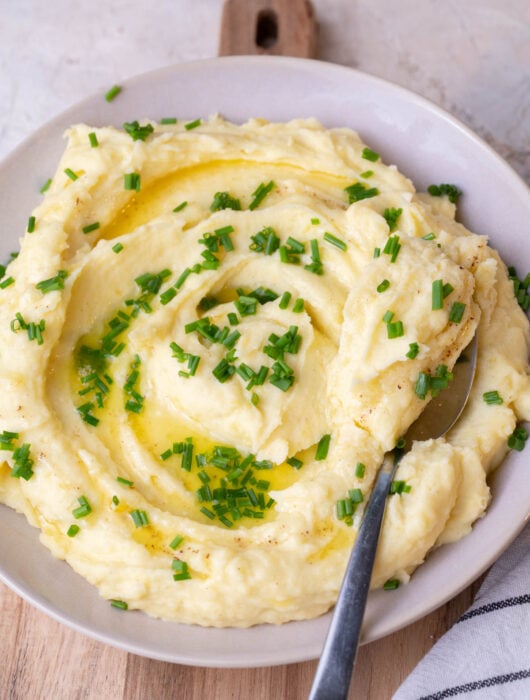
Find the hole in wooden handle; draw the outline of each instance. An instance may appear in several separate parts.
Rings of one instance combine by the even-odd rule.
[[[259,12],[257,16],[255,38],[255,42],[258,47],[265,49],[269,49],[277,43],[278,39],[278,17],[275,11],[271,9],[267,9]]]

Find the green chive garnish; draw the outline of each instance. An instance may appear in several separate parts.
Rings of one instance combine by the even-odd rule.
[[[64,168],[64,173],[73,181],[74,181],[78,179],[78,175],[71,169],[70,168],[66,168],[65,170]]]
[[[349,201],[350,204],[365,199],[374,197],[379,194],[379,190],[376,188],[370,188],[363,184],[364,183],[357,182],[343,189],[347,192]]]
[[[385,291],[389,288],[390,284],[389,280],[388,279],[384,279],[377,287],[377,293],[381,293]]]
[[[131,190],[140,191],[141,183],[141,178],[140,174],[133,172],[124,174],[124,190]]]
[[[35,216],[30,216],[28,220],[27,228],[27,232],[30,233],[34,232],[35,228],[36,220]]]
[[[290,292],[287,291],[282,294],[279,304],[279,308],[283,310],[287,308],[291,299],[291,295],[292,296]]]
[[[300,298],[298,298],[294,304],[292,310],[295,313],[300,313],[304,311],[304,307],[305,303],[304,299]]]
[[[80,527],[76,524],[71,524],[66,533],[68,537],[75,537],[78,533],[80,531]]]
[[[360,479],[364,478],[365,474],[365,466],[362,462],[358,462],[356,466],[355,472],[355,476]]]
[[[91,131],[88,135],[89,140],[90,144],[91,147],[94,148],[99,146],[99,144],[96,133]]]
[[[347,244],[342,240],[332,234],[328,232],[324,232],[323,239],[327,242],[333,245],[343,251],[347,251]]]
[[[173,117],[165,117],[161,119],[160,120],[160,124],[165,125],[177,124],[177,118]]]
[[[320,461],[325,460],[328,454],[330,444],[331,436],[330,434],[325,434],[320,440],[318,444],[316,449],[315,460]]]
[[[294,469],[299,470],[303,465],[303,461],[295,457],[291,457],[286,460],[286,463],[293,467]]]
[[[173,209],[173,212],[179,212],[183,210],[187,205],[188,203],[187,201],[183,201]]]
[[[367,147],[364,147],[362,153],[362,158],[368,160],[372,162],[376,162],[380,158],[380,154],[371,149]]]
[[[147,513],[143,510],[136,509],[132,511],[131,510],[130,515],[134,523],[137,528],[149,525],[149,519]]]
[[[429,390],[430,384],[430,376],[426,373],[420,372],[416,383],[415,390],[416,395],[421,399],[424,400]]]
[[[200,126],[201,124],[201,120],[200,118],[193,121],[186,123],[184,126],[186,130],[191,130],[196,128]]]
[[[115,85],[109,89],[105,95],[105,101],[110,102],[121,92],[122,88],[117,85]]]
[[[100,228],[100,223],[98,222],[94,222],[94,223],[87,225],[86,226],[82,228],[83,234],[87,234],[96,230]]]
[[[121,600],[115,599],[111,599],[110,602],[111,606],[118,609],[126,611],[127,609],[128,611],[128,606],[127,602]]]
[[[420,349],[418,343],[414,342],[409,344],[409,350],[406,354],[406,357],[410,359],[414,359],[418,354]]]
[[[453,323],[460,323],[463,317],[465,311],[466,305],[465,303],[459,302],[458,301],[453,303],[449,315],[449,321]]]
[[[123,125],[124,130],[129,134],[134,141],[140,140],[144,142],[147,138],[154,130],[153,126],[150,124],[148,124],[141,126],[137,120],[132,122],[125,122]]]
[[[504,403],[502,398],[497,390],[494,390],[483,393],[483,399],[487,405],[492,405],[496,405],[494,404],[500,405]]]
[[[428,241],[435,240],[436,236],[435,236],[434,232],[429,232],[429,233],[423,236],[422,235],[422,239]]]
[[[443,281],[440,279],[432,281],[432,310],[439,310],[443,308]]]
[[[388,591],[391,590],[395,590],[399,587],[400,583],[401,582],[397,579],[388,579],[383,585],[383,589]]]
[[[72,511],[73,516],[77,519],[83,518],[89,515],[93,511],[86,497],[81,495],[78,499],[80,505]]]
[[[48,190],[52,183],[52,179],[50,178],[46,180],[46,181],[42,186],[40,189],[40,193],[44,193]]]
[[[390,339],[401,337],[404,335],[404,330],[402,321],[393,322],[387,323],[387,337]]]
[[[119,475],[116,479],[117,482],[121,484],[130,488],[134,487],[134,482],[120,476]]]
[[[112,249],[114,253],[118,253],[122,251],[124,247],[122,243],[120,241],[113,246],[112,245]]]
[[[402,208],[385,208],[383,215],[389,227],[389,232],[393,232],[396,229],[398,221],[402,213]]]
[[[446,195],[451,203],[456,203],[459,197],[461,196],[462,192],[458,187],[452,184],[443,183],[439,185],[430,185],[427,189],[428,193],[432,196],[438,196],[440,197]]]
[[[180,535],[176,535],[169,545],[170,549],[176,550],[182,542],[184,538]]]
[[[252,196],[253,198],[249,205],[249,209],[253,210],[258,207],[263,200],[272,190],[275,186],[274,180],[273,182],[272,180],[267,183],[261,183],[253,193]]]

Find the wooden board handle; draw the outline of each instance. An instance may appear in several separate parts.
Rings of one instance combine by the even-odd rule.
[[[219,49],[219,56],[234,55],[279,55],[314,58],[316,54],[316,22],[312,6],[309,0],[225,0],[223,8]]]

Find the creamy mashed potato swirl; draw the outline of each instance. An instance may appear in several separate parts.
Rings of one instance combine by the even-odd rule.
[[[107,598],[158,617],[201,625],[240,626],[307,618],[323,613],[334,603],[370,490],[383,458],[423,410],[438,386],[450,385],[451,369],[476,331],[480,340],[477,378],[465,414],[447,437],[415,444],[397,471],[398,492],[390,496],[373,581],[375,587],[392,578],[405,582],[434,546],[463,537],[486,509],[490,496],[486,475],[503,459],[518,421],[530,418],[528,365],[529,323],[518,305],[504,264],[485,239],[455,222],[455,206],[446,198],[416,193],[412,183],[346,129],[327,130],[312,119],[276,125],[253,119],[240,127],[215,117],[190,129],[183,124],[124,130],[77,125],[69,130],[67,149],[7,275],[14,281],[0,291],[1,427],[0,500],[26,515],[54,556],[65,560]],[[483,401],[486,392],[498,392],[499,401]]]

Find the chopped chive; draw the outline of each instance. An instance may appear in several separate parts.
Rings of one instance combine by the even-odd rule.
[[[316,225],[320,224],[320,219],[315,217],[311,218],[311,223],[312,225]]]
[[[355,472],[355,476],[360,479],[364,478],[365,474],[365,469],[366,469],[364,464],[360,462],[358,462],[356,466]]]
[[[521,426],[517,427],[509,437],[507,443],[509,448],[517,451],[521,451],[524,449],[528,436],[526,429]]]
[[[368,179],[374,175],[374,171],[372,170],[365,170],[367,171],[363,171],[359,176],[364,179]]]
[[[462,193],[462,191],[456,186],[452,184],[443,183],[439,185],[430,185],[427,189],[428,193],[432,196],[436,196],[440,197],[446,195],[451,203],[457,203],[458,200]]]
[[[330,434],[325,434],[320,440],[318,444],[316,449],[315,460],[320,461],[325,460],[328,454],[330,444],[331,436]]]
[[[120,502],[118,496],[114,495],[113,495],[112,499],[112,503],[116,506],[118,506]]]
[[[149,525],[149,519],[147,513],[143,510],[136,509],[132,511],[131,510],[130,515],[134,523],[137,528]]]
[[[225,191],[221,192],[215,192],[213,200],[209,210],[213,212],[225,209],[230,209],[238,211],[241,210],[241,205],[239,200],[231,196],[228,192]]]
[[[110,102],[115,99],[116,96],[121,92],[122,88],[118,85],[114,85],[109,89],[105,95],[105,101]]]
[[[175,117],[165,117],[160,119],[160,123],[161,125],[165,125],[176,124],[177,122],[177,118]]]
[[[418,343],[414,342],[409,344],[409,350],[406,354],[406,358],[413,359],[418,355],[419,351],[419,347]]]
[[[176,550],[182,542],[184,538],[180,535],[176,535],[169,545],[170,549]]]
[[[147,124],[142,126],[136,120],[132,122],[125,122],[123,125],[124,130],[129,134],[134,141],[140,140],[144,142],[147,138],[154,130],[153,126],[151,124]]]
[[[202,122],[200,118],[199,118],[185,124],[184,127],[187,130],[191,130],[196,128],[200,126]]]
[[[279,308],[283,310],[287,308],[291,299],[291,295],[292,296],[290,292],[287,291],[283,293],[279,303]]]
[[[87,516],[92,512],[92,508],[89,503],[86,497],[83,495],[78,498],[79,506],[72,511],[73,516],[77,519],[83,518]]]
[[[291,457],[286,460],[287,464],[291,466],[295,469],[298,470],[303,466],[303,461],[295,457]]]
[[[239,319],[237,315],[233,312],[229,312],[227,315],[227,318],[231,326],[240,324],[239,323]]]
[[[378,258],[380,257],[381,251],[379,247],[375,247],[374,250],[373,254],[373,258]]]
[[[388,279],[384,279],[376,288],[378,293],[381,293],[385,291],[390,287],[390,283]]]
[[[94,222],[94,223],[87,225],[86,226],[82,228],[83,234],[87,234],[96,230],[100,228],[100,223],[98,222]]]
[[[383,589],[388,591],[391,590],[395,590],[400,586],[400,582],[399,579],[388,579],[383,585]]]
[[[376,162],[380,158],[380,154],[371,149],[367,147],[364,147],[362,153],[362,158],[368,160],[372,162]]]
[[[80,527],[76,524],[71,524],[66,533],[68,537],[75,537],[78,533],[80,531]]]
[[[400,217],[402,213],[402,208],[385,208],[383,215],[389,227],[389,232],[391,233],[397,228],[397,224]]]
[[[421,237],[423,238],[421,239],[428,241],[435,240],[436,236],[435,236],[434,232],[430,232]]]
[[[487,405],[494,405],[496,404],[499,405],[504,403],[502,398],[497,390],[494,390],[483,393],[483,399]]]
[[[267,183],[261,183],[253,193],[252,196],[253,198],[249,205],[249,210],[255,210],[263,200],[272,190],[275,186],[275,184],[272,180]]]
[[[48,190],[52,183],[52,179],[50,178],[48,178],[45,182],[40,189],[40,193],[44,193]]]
[[[429,389],[430,383],[430,378],[429,374],[420,371],[415,387],[415,392],[418,397],[423,400],[425,399]]]
[[[70,168],[66,168],[65,170],[64,168],[64,173],[73,181],[74,181],[78,179],[78,175],[71,169]]]
[[[394,312],[387,310],[382,318],[383,322],[387,324],[389,324],[392,320],[394,316]]]
[[[91,147],[94,148],[99,146],[99,144],[96,133],[91,131],[88,135],[89,141]]]
[[[432,282],[432,310],[439,310],[443,308],[443,297],[444,299],[443,290],[443,280],[437,279]]]
[[[125,611],[128,610],[128,603],[124,601],[116,599],[110,599],[110,603],[112,607]]]
[[[124,174],[124,190],[131,190],[140,191],[141,183],[141,178],[140,174],[133,172]]]
[[[59,270],[55,277],[40,281],[35,285],[43,294],[64,289],[64,280],[69,274],[64,270]]]
[[[351,204],[361,200],[374,197],[379,194],[379,190],[376,188],[370,188],[359,182],[357,182],[344,189],[348,195],[349,203]]]
[[[402,337],[404,334],[403,322],[399,320],[395,322],[391,322],[387,323],[387,338],[392,339]]]
[[[292,310],[295,313],[302,313],[304,310],[305,301],[301,298],[298,298],[294,304]]]
[[[187,563],[179,560],[174,560],[172,563],[172,568],[175,572],[173,575],[173,579],[176,581],[186,580],[191,578]]]
[[[323,239],[327,242],[333,245],[343,251],[346,251],[348,246],[344,241],[339,238],[328,232],[324,232]]]
[[[465,311],[466,305],[465,303],[459,302],[458,301],[453,303],[449,315],[449,321],[453,323],[460,323],[463,317]]]
[[[121,484],[130,488],[134,487],[134,482],[120,476],[119,475],[116,479],[117,482]]]
[[[188,203],[187,201],[183,201],[173,209],[173,212],[179,212],[183,210],[187,205]]]
[[[35,229],[36,220],[36,216],[30,216],[28,220],[27,229],[26,229],[28,233],[33,233]]]
[[[454,291],[454,287],[449,283],[445,283],[443,286],[443,297],[444,299],[450,294]]]
[[[113,246],[112,245],[112,249],[114,253],[118,253],[122,251],[124,247],[122,243],[120,241]]]

